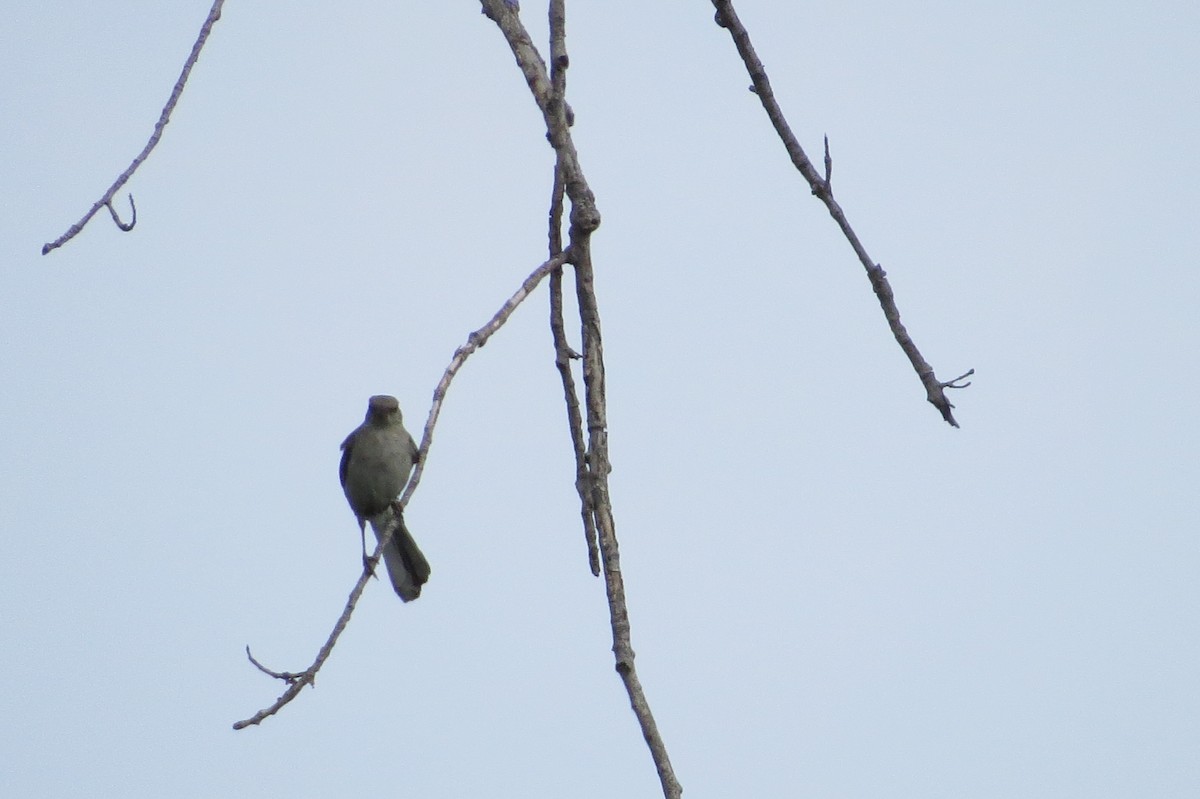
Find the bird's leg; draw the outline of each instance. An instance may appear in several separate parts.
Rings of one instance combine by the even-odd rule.
[[[372,560],[366,549],[365,538],[365,523],[360,523],[360,537],[362,548],[362,559],[364,572],[368,573],[373,577],[378,577],[375,573],[375,564]]]

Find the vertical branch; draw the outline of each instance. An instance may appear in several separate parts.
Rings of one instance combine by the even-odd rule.
[[[562,267],[551,272],[549,293],[550,305],[550,324],[555,352],[555,364],[561,378],[576,469],[575,485],[581,501],[581,516],[587,546],[589,567],[594,576],[601,575],[597,538],[582,428],[582,421],[576,385],[571,369],[571,360],[582,357],[570,348],[566,337],[562,304]],[[551,0],[549,14],[550,27],[551,77],[552,90],[558,102],[565,102],[566,71],[569,61],[565,47],[565,13],[564,0]],[[552,258],[562,252],[562,218],[565,189],[561,164],[556,163],[549,216],[549,254]]]
[[[623,682],[658,772],[664,795],[668,799],[677,799],[682,796],[682,788],[676,777],[667,751],[635,668],[630,626],[608,480],[611,469],[608,451],[604,365],[599,313],[594,290],[594,278],[589,247],[581,247],[575,258],[576,284],[583,336],[583,368],[589,437],[588,464],[591,477],[592,502],[594,506],[613,636],[613,650],[616,669]]]
[[[552,272],[550,278],[550,324],[555,353],[555,363],[563,386],[569,429],[576,468],[575,487],[580,497],[581,515],[588,555],[589,568],[594,576],[600,576],[600,563],[593,504],[582,429],[582,418],[576,385],[571,369],[571,360],[582,357],[569,346],[566,336],[563,313],[563,271],[561,267]],[[560,169],[556,168],[551,213],[551,254],[561,253],[561,223],[563,192]]]
[[[551,146],[555,149],[564,190],[571,203],[568,252],[576,273],[576,287],[583,341],[583,372],[588,438],[586,461],[589,479],[580,501],[593,506],[609,609],[616,671],[620,675],[656,767],[665,798],[675,799],[683,794],[634,666],[634,654],[608,481],[611,468],[608,451],[604,367],[599,313],[595,293],[589,237],[601,222],[593,195],[580,166],[570,130],[571,113],[563,97],[556,95],[546,66],[515,11],[502,0],[481,0],[484,13],[497,24],[509,45],[545,121]],[[560,65],[566,67],[564,3],[551,0],[551,22],[558,32]]]

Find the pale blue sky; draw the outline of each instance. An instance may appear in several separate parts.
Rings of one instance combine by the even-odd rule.
[[[944,379],[975,367],[975,385],[954,395],[961,431],[943,424],[892,338],[854,255],[788,163],[708,2],[609,2],[568,6],[575,140],[605,221],[593,240],[608,367],[612,485],[639,670],[687,797],[1193,797],[1200,794],[1200,548],[1196,533],[1200,159],[1200,7],[1193,2],[802,4],[770,0],[737,3],[795,131],[815,158],[824,133],[833,142],[835,192],[873,257],[887,268],[909,331]],[[258,729],[230,730],[281,691],[244,661],[245,644],[274,669],[302,669],[327,634],[359,570],[358,532],[337,483],[338,446],[376,392],[397,394],[415,432],[449,356],[544,257],[552,151],[506,44],[475,3],[229,3],[159,148],[129,185],[140,207],[136,232],[123,235],[103,218],[48,258],[38,251],[80,217],[143,145],[208,8],[202,3],[16,3],[1,30],[0,409],[0,641],[0,794],[19,797],[658,796],[657,779],[613,667],[602,584],[588,573],[543,289],[464,368],[446,404],[409,522],[434,570],[422,599],[406,606],[375,582],[316,687]],[[544,43],[544,7],[526,1],[522,17]]]

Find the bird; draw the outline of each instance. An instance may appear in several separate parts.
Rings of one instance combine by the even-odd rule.
[[[419,458],[419,449],[403,425],[402,416],[397,399],[389,395],[370,396],[364,422],[348,435],[341,445],[340,481],[347,500],[358,521],[363,545],[364,564],[368,562],[365,541],[365,524],[389,510],[393,511],[395,529],[382,554],[394,590],[405,603],[418,598],[431,573],[429,564],[408,530],[397,498],[407,483],[414,464]],[[378,540],[388,527],[372,524]]]

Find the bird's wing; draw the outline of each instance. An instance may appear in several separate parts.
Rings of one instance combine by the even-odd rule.
[[[358,430],[356,428],[341,444],[342,455],[339,467],[339,478],[343,489],[346,484],[347,473],[353,445]]]

